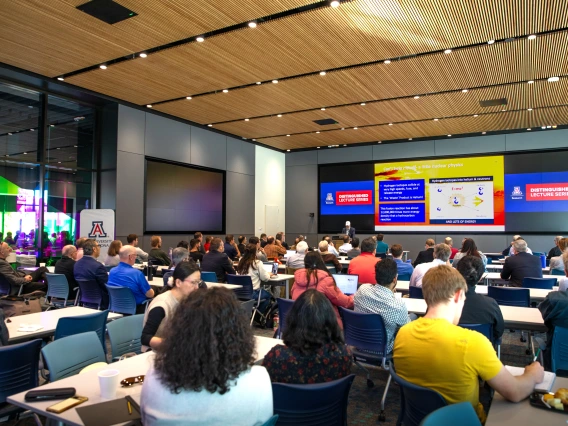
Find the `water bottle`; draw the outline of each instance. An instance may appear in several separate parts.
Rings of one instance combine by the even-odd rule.
[[[148,266],[147,271],[148,269],[148,276],[147,274],[148,280],[149,282],[153,281],[153,269],[152,262],[150,261],[148,261]]]
[[[197,265],[200,271],[201,271],[200,260],[198,259],[197,261]]]

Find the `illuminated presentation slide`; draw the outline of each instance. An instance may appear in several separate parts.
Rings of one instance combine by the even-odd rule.
[[[564,212],[568,211],[568,172],[547,172],[543,173],[505,174],[506,211],[511,213],[518,212],[524,212],[528,213],[535,212]]]
[[[374,214],[373,194],[374,186],[374,181],[358,181],[356,182],[344,182],[322,183],[320,189],[320,215],[353,215]]]
[[[501,232],[505,230],[504,203],[504,168],[502,155],[501,156],[477,157],[384,163],[375,164],[375,230],[396,231],[424,231],[434,229],[441,231],[471,230]]]

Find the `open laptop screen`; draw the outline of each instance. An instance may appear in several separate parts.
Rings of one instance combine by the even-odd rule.
[[[357,290],[358,282],[358,275],[340,274],[332,274],[337,286],[344,294],[349,295],[355,294]]]

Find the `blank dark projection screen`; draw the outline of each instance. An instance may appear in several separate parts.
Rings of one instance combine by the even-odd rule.
[[[215,232],[224,233],[224,173],[204,170],[146,159],[145,232],[192,233],[196,231],[211,233]]]

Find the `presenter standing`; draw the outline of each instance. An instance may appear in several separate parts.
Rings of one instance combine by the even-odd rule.
[[[356,231],[355,228],[351,227],[350,222],[351,221],[346,221],[345,223],[345,227],[342,229],[342,233],[343,235],[347,235],[351,238],[349,239],[353,239],[355,236]]]

